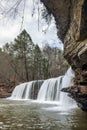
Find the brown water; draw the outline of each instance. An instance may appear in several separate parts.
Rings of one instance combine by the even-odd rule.
[[[14,101],[2,99],[0,101],[0,130],[87,130],[87,113],[83,112],[78,108],[69,108],[65,109],[64,107],[61,107],[57,105],[51,104],[44,104],[36,103],[29,101]]]

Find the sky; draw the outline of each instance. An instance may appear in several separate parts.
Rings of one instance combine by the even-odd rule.
[[[13,38],[16,38],[20,33],[23,29],[26,29],[27,33],[28,32],[32,39],[34,43],[40,45],[38,46],[42,47],[46,44],[44,43],[49,43],[52,47],[57,46],[62,49],[63,49],[63,47],[62,42],[58,39],[57,32],[57,31],[54,18],[51,21],[51,25],[50,23],[49,29],[47,23],[44,21],[46,20],[41,18],[41,14],[40,13],[39,24],[39,31],[38,28],[38,6],[37,1],[39,0],[35,0],[36,2],[35,7],[33,4],[33,0],[27,0],[26,3],[25,10],[24,14],[24,19],[23,24],[21,29],[22,16],[23,16],[23,15],[21,15],[22,14],[23,10],[20,10],[18,11],[21,12],[21,14],[20,13],[18,15],[15,19],[9,18],[11,17],[6,17],[5,15],[4,19],[1,14],[0,17],[0,47],[1,47],[6,43],[8,42],[9,43],[15,39]],[[0,3],[4,6],[5,6],[5,3],[4,2]],[[42,7],[42,5],[40,5],[40,10]],[[45,30],[47,30],[46,33],[45,32],[44,34]],[[33,16],[32,18],[32,14],[33,12]]]

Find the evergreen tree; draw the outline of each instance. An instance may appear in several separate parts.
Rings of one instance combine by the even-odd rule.
[[[35,45],[34,54],[34,77],[37,79],[41,79],[42,77],[42,53],[39,46],[37,44]]]
[[[13,49],[16,57],[22,64],[24,70],[23,74],[25,77],[26,81],[27,81],[31,80],[29,79],[29,75],[31,77],[29,74],[30,71],[32,67],[33,57],[34,45],[30,36],[26,31],[27,30],[23,30],[19,36],[18,35],[16,39],[15,40],[15,41],[13,45]]]
[[[50,71],[49,67],[50,68],[49,64],[49,60],[48,59],[44,57],[42,60],[42,65],[43,75],[43,79],[51,78],[50,77],[50,72],[49,69]]]
[[[21,80],[27,81],[31,80],[31,76],[32,74],[31,69],[32,71],[32,66],[34,58],[34,45],[30,36],[26,31],[27,30],[23,30],[17,37],[18,38],[15,38],[14,42],[9,44],[7,42],[3,48],[4,52],[9,53],[7,54],[13,55],[14,58],[13,61],[10,62],[11,65],[14,69],[17,74],[21,76],[18,76],[22,79]]]

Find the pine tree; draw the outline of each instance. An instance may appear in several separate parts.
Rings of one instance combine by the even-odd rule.
[[[42,77],[42,53],[39,46],[37,44],[35,45],[34,54],[34,77],[37,79],[41,79]]]
[[[22,75],[26,81],[32,80],[30,79],[31,77],[30,72],[32,67],[33,57],[34,53],[33,55],[34,49],[34,45],[30,36],[26,31],[27,30],[23,30],[17,37],[14,41],[14,42],[11,48],[12,48],[12,49],[14,53],[14,55],[17,60],[21,65],[22,63],[21,67],[22,71],[21,69],[22,73]]]

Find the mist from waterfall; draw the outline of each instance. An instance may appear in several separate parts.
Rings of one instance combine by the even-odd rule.
[[[74,72],[71,67],[70,67],[65,74],[62,81],[62,88],[66,88],[72,86],[73,84],[73,79],[75,75]],[[68,105],[72,105],[74,101],[73,99],[69,97],[67,93],[61,92],[61,101],[63,104],[64,106],[64,104]]]

